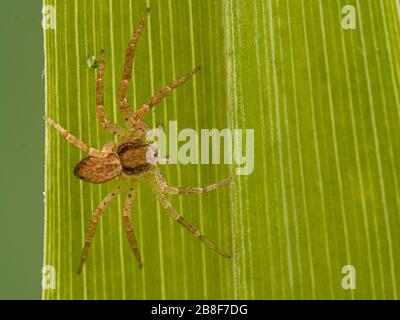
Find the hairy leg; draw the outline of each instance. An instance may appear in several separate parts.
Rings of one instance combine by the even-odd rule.
[[[112,153],[117,145],[117,143],[116,143],[112,141],[113,142],[109,142],[105,144],[104,144],[101,150],[102,152],[107,153]]]
[[[187,81],[195,74],[200,71],[201,67],[196,67],[189,72],[173,82],[168,85],[157,93],[138,109],[135,113],[133,117],[134,121],[136,122],[140,122],[143,116],[152,108],[156,105],[174,89],[178,87]]]
[[[154,173],[158,185],[162,192],[173,195],[187,195],[194,194],[196,195],[211,191],[219,188],[230,183],[233,179],[230,177],[216,183],[207,186],[201,187],[177,187],[169,186],[165,178],[157,168]]]
[[[98,68],[96,84],[96,111],[98,120],[100,125],[107,131],[115,135],[122,136],[127,135],[127,132],[119,126],[113,122],[107,119],[105,115],[104,98],[104,76],[105,66],[104,51],[102,48],[100,55],[100,63]]]
[[[86,234],[84,246],[81,254],[80,263],[78,270],[78,273],[81,273],[84,264],[87,258],[90,245],[95,234],[96,228],[99,221],[102,215],[116,196],[120,193],[121,186],[116,186],[99,204],[95,210],[92,216],[92,220],[90,224]]]
[[[53,119],[45,117],[46,121],[46,122],[55,128],[67,141],[75,146],[82,151],[86,153],[90,156],[96,157],[100,158],[105,157],[109,154],[108,153],[92,148],[87,144],[77,138],[71,134],[65,129],[60,125],[53,120]]]
[[[135,31],[127,49],[122,79],[120,85],[118,96],[118,102],[122,116],[123,117],[127,127],[132,130],[135,128],[133,124],[133,112],[130,106],[127,101],[126,96],[132,74],[132,68],[136,46],[145,25],[147,17],[150,11],[150,8],[146,8],[143,16]]]
[[[229,258],[231,256],[220,249],[204,235],[202,234],[200,230],[189,222],[173,208],[171,204],[167,199],[163,193],[161,189],[159,189],[158,185],[154,182],[152,185],[154,193],[157,199],[168,214],[172,219],[181,225],[210,249],[216,252],[223,257]]]
[[[137,184],[135,184],[129,191],[126,197],[123,211],[122,216],[122,220],[123,224],[127,237],[130,247],[134,255],[137,260],[139,266],[141,269],[143,265],[141,257],[136,238],[133,228],[131,218],[131,214],[134,200],[136,193]]]

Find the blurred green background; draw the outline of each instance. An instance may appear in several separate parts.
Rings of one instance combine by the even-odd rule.
[[[43,177],[44,165],[44,123],[42,119],[44,112],[44,87],[42,77],[44,61],[43,52],[43,41],[41,25],[41,1],[13,0],[15,1],[0,1],[0,37],[3,41],[0,52],[1,73],[0,80],[0,95],[2,99],[1,109],[2,113],[0,143],[2,150],[0,160],[0,196],[1,200],[0,217],[0,299],[41,299],[41,270],[43,255],[43,219],[44,215],[43,200],[44,181]]]

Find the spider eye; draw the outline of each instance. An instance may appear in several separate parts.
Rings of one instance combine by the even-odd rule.
[[[147,162],[151,164],[155,164],[158,158],[158,149],[156,144],[152,144],[148,146],[146,153],[146,158]]]
[[[107,181],[111,180],[119,176],[122,172],[122,167],[119,158],[116,154],[111,154],[105,158],[101,158],[89,157],[85,158],[79,162],[76,166],[74,170],[74,175],[83,180],[88,182],[95,183],[103,183]]]

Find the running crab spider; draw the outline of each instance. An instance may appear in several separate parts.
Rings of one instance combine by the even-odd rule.
[[[130,247],[141,269],[142,261],[131,220],[131,213],[138,186],[138,180],[142,177],[149,182],[156,198],[171,218],[181,225],[210,249],[225,257],[231,257],[219,248],[174,209],[166,197],[166,194],[177,195],[199,194],[211,191],[230,183],[231,177],[219,182],[205,187],[188,187],[180,188],[169,186],[156,165],[149,162],[147,155],[149,151],[154,152],[153,157],[157,157],[157,151],[146,140],[147,126],[142,120],[145,114],[156,105],[173,90],[187,81],[201,69],[197,67],[159,91],[134,113],[127,101],[126,96],[132,73],[132,67],[136,45],[145,25],[150,8],[147,8],[135,31],[127,49],[122,79],[120,83],[118,95],[118,104],[125,123],[126,129],[107,119],[105,115],[104,98],[104,73],[105,67],[104,50],[101,50],[100,61],[97,74],[96,89],[97,118],[101,126],[110,133],[120,138],[121,142],[117,143],[111,142],[106,144],[99,150],[91,147],[71,134],[60,125],[50,118],[46,118],[46,122],[55,128],[68,142],[89,155],[76,165],[74,172],[75,176],[87,182],[99,184],[115,179],[119,180],[117,185],[99,204],[93,213],[91,222],[87,231],[79,265],[78,273],[80,273],[87,258],[90,246],[95,234],[97,225],[103,213],[122,190],[122,181],[129,181],[129,189],[126,196],[122,213],[122,221]]]

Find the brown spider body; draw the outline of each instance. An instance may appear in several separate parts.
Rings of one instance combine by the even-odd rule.
[[[83,159],[75,166],[74,175],[87,182],[98,184],[107,182],[121,176],[121,174],[128,176],[141,176],[151,169],[151,164],[147,162],[147,153],[149,145],[147,142],[139,138],[128,138],[117,146],[116,153],[112,153],[102,158],[90,156]]]
[[[117,149],[117,153],[121,162],[122,168],[123,173],[128,176],[138,176],[142,175],[147,172],[151,168],[151,164],[147,163],[147,153],[149,144],[141,139],[133,138],[125,141],[119,145]]]
[[[145,139],[148,128],[142,119],[146,114],[174,89],[186,82],[192,76],[199,71],[199,66],[189,72],[162,89],[134,112],[127,101],[126,96],[132,73],[132,67],[135,48],[146,21],[150,9],[148,8],[135,31],[127,49],[123,75],[118,94],[118,104],[127,128],[123,128],[106,118],[104,103],[104,72],[105,68],[104,51],[102,50],[97,74],[96,89],[97,118],[101,126],[108,132],[121,138],[122,142],[118,143],[113,142],[105,144],[101,150],[93,148],[68,132],[67,130],[50,118],[46,118],[47,123],[54,127],[69,142],[89,155],[75,166],[74,171],[75,176],[87,182],[99,184],[115,179],[119,181],[113,189],[100,203],[94,211],[85,239],[84,247],[82,251],[78,273],[80,272],[87,258],[90,246],[95,234],[97,225],[102,215],[110,204],[122,191],[122,182],[127,182],[129,185],[121,218],[127,237],[129,245],[141,268],[142,261],[131,219],[133,203],[138,187],[138,178],[142,177],[149,182],[155,197],[170,217],[197,238],[210,249],[225,257],[230,256],[220,249],[172,207],[165,194],[176,195],[201,194],[218,188],[231,182],[231,178],[203,187],[185,187],[181,188],[169,186],[156,164],[151,161],[157,158],[158,152],[156,148],[148,143]]]
[[[87,182],[99,184],[104,183],[113,179],[120,176],[123,170],[120,160],[118,155],[112,153],[107,156],[103,158],[99,158],[91,156],[87,157],[82,160],[75,166],[74,171],[74,175]]]

